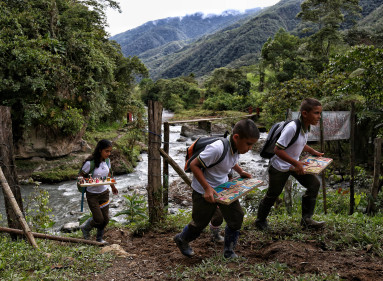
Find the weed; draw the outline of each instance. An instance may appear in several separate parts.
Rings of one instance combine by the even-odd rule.
[[[114,216],[118,216],[125,215],[127,224],[132,224],[137,222],[142,219],[148,219],[147,214],[146,216],[147,209],[145,204],[146,200],[144,200],[143,196],[138,195],[136,192],[133,192],[132,195],[124,195],[122,196],[126,199],[125,204],[125,209],[119,212]]]
[[[40,188],[39,184],[36,184],[33,193],[28,197],[26,201],[25,212],[26,219],[29,224],[36,231],[43,231],[48,229],[52,227],[55,223],[52,218],[52,210],[49,205],[49,195],[48,191],[44,190],[45,189]]]

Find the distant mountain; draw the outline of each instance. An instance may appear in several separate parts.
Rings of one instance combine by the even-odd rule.
[[[358,28],[365,29],[369,30],[373,32],[382,34],[383,32],[383,0],[376,0],[371,3],[368,2],[370,1],[365,0],[360,2],[367,2],[366,4],[367,6],[363,9],[363,13],[365,13],[365,17],[360,20],[357,25]],[[368,7],[368,14],[366,11]],[[362,3],[359,4],[362,5]]]
[[[179,43],[171,44],[173,51],[178,48],[183,46],[204,35],[211,34],[240,20],[254,15],[262,9],[256,7],[255,9],[247,10],[243,13],[238,11],[230,10],[226,11],[219,15],[205,15],[202,13],[196,13],[191,15],[187,15],[183,17],[172,17],[148,22],[138,27],[116,35],[109,38],[115,41],[121,45],[124,56],[136,56],[141,57],[141,54],[152,49],[159,48],[167,44],[180,41]]]
[[[170,78],[193,73],[198,77],[210,72],[216,68],[221,67],[235,67],[245,65],[254,64],[258,59],[260,50],[269,37],[273,36],[281,27],[288,31],[293,30],[298,23],[296,16],[300,9],[300,3],[304,0],[285,0],[280,2],[272,7],[264,9],[256,15],[249,19],[239,22],[211,35],[205,36],[185,46],[179,51],[162,56],[147,58],[142,58],[142,60],[149,69],[152,79],[165,78]]]
[[[282,27],[289,32],[296,33],[299,22],[296,16],[301,10],[300,4],[305,0],[282,0],[274,6],[260,10],[256,9],[253,14],[236,19],[234,15],[228,20],[227,15],[214,16],[211,18],[198,14],[181,18],[170,18],[147,23],[137,28],[110,38],[115,40],[120,44],[125,55],[137,55],[148,68],[152,79],[171,78],[194,73],[195,76],[200,77],[220,67],[237,67],[257,63],[262,45]],[[382,27],[383,0],[359,0],[362,8],[362,17],[357,26],[382,32]],[[216,24],[209,25],[213,20]]]

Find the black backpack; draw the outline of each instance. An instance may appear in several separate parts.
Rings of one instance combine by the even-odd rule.
[[[190,167],[190,163],[204,150],[207,145],[212,143],[218,140],[220,140],[223,142],[224,148],[223,152],[221,156],[218,160],[218,161],[212,164],[205,168],[210,168],[216,165],[222,161],[225,157],[229,148],[229,140],[226,138],[229,133],[227,130],[223,136],[217,136],[201,137],[194,141],[193,144],[188,147],[186,151],[185,164],[184,171],[188,173],[189,172],[191,172]]]
[[[299,135],[301,128],[301,121],[298,119],[294,119],[296,120],[291,120],[283,121],[276,123],[272,126],[269,132],[266,140],[261,150],[260,155],[263,158],[270,159],[275,155],[274,151],[275,145],[280,136],[282,131],[285,127],[288,124],[293,121],[296,123],[297,129],[295,133],[295,134],[290,142],[287,147],[291,146],[297,139]]]

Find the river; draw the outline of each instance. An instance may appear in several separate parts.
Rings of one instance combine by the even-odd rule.
[[[41,184],[40,187],[49,192],[49,205],[52,210],[53,219],[55,222],[54,231],[59,230],[63,224],[77,221],[82,214],[80,210],[81,195],[77,190],[76,181],[66,181],[55,184]],[[148,171],[148,165],[147,154],[143,153],[140,160],[133,173],[116,176],[117,183],[116,186],[119,191],[119,195],[111,195],[110,213],[112,218],[118,221],[122,221],[124,216],[112,217],[119,211],[123,209],[125,199],[123,195],[132,193],[135,191],[146,196],[146,190]],[[186,147],[193,142],[189,137],[186,141],[180,137],[181,129],[180,125],[170,126],[170,155],[182,168],[184,165],[184,160],[186,151]],[[258,153],[251,151],[240,156],[240,166],[257,178],[265,180],[267,162],[261,158]],[[27,202],[28,198],[35,188],[31,185],[21,185],[21,191],[24,202]],[[2,191],[0,189],[0,212],[3,216],[3,222],[6,221]],[[180,178],[170,166],[169,171],[169,183]],[[169,209],[174,211],[182,207],[169,202]],[[165,120],[171,116],[171,113],[165,111],[162,118]],[[89,214],[89,210],[85,199],[84,206],[84,212]],[[264,138],[267,135],[263,133],[260,138]]]

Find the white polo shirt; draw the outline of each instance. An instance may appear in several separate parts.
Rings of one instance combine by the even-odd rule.
[[[238,163],[239,157],[238,152],[233,152],[230,141],[229,142],[229,148],[226,156],[221,162],[210,168],[204,169],[203,174],[207,181],[213,188],[219,185],[228,181],[228,175],[233,167]],[[208,166],[214,163],[216,163],[221,156],[224,150],[224,146],[222,140],[218,140],[206,146],[204,151],[201,152],[197,159],[200,161],[203,166]],[[194,190],[201,194],[205,193],[204,189],[197,179],[194,176],[191,185]]]
[[[295,122],[290,122],[282,131],[280,136],[276,144],[280,149],[284,149],[289,156],[298,161],[304,147],[307,143],[309,129],[305,132],[303,128],[303,123],[301,129],[301,130],[297,139],[290,147],[286,148],[294,136],[297,129],[297,126]],[[270,161],[271,165],[276,169],[282,172],[288,171],[291,165],[291,164],[283,160],[276,155],[274,155]]]
[[[93,178],[98,178],[107,177],[109,173],[109,167],[105,161],[102,161],[97,169],[97,167],[96,166],[93,172]],[[108,185],[100,185],[98,186],[91,186],[87,187],[87,191],[93,193],[101,193],[107,190],[108,189]],[[81,170],[87,174],[90,170],[90,161],[86,161]]]

